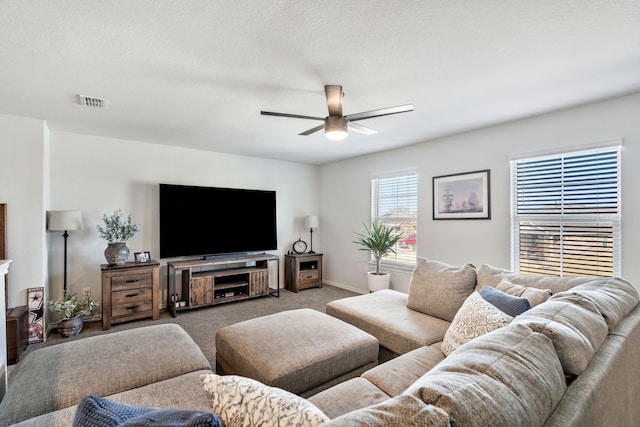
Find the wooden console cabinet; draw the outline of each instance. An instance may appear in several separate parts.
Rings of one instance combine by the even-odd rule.
[[[107,264],[101,264],[102,276],[102,324],[103,330],[111,329],[111,324],[150,317],[154,320],[159,319],[159,299],[158,295],[159,273],[159,262],[153,260],[148,262],[141,263],[129,262],[121,266],[115,266]]]
[[[291,291],[298,292],[302,289],[317,287],[322,288],[322,261],[323,255],[318,253],[305,253],[303,254],[291,254],[285,255],[285,288]]]
[[[183,261],[168,263],[168,296],[167,307],[174,317],[178,311],[268,295],[279,296],[279,257],[274,255],[266,254],[235,255],[202,260]],[[273,282],[274,286],[270,286],[269,266],[271,262],[275,262],[276,278]],[[181,276],[179,291],[177,276]]]

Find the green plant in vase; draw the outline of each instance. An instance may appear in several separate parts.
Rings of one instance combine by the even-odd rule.
[[[380,222],[375,221],[370,228],[364,223],[364,233],[356,233],[358,239],[352,242],[360,246],[359,250],[370,252],[374,256],[376,267],[375,272],[368,272],[368,283],[370,291],[380,290],[389,287],[389,273],[379,271],[382,258],[390,253],[395,253],[395,248],[403,233],[398,233],[390,227],[386,227]]]
[[[125,221],[121,209],[117,209],[112,215],[103,214],[104,227],[98,223],[97,228],[100,237],[108,242],[108,246],[105,250],[105,257],[110,265],[122,265],[128,260],[129,254],[129,250],[125,243],[134,237],[135,233],[139,231],[139,224],[132,224],[132,217],[129,213]]]
[[[75,336],[80,332],[83,326],[83,322],[80,316],[87,316],[91,314],[93,309],[99,306],[100,302],[93,300],[90,296],[85,295],[80,299],[77,294],[66,294],[63,298],[48,302],[49,311],[58,313],[60,317],[60,321],[58,324],[58,331],[62,337]]]

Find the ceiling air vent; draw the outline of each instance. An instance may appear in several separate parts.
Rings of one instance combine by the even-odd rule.
[[[102,99],[101,98],[79,95],[80,105],[89,107],[93,108],[104,109],[108,108],[108,100]]]

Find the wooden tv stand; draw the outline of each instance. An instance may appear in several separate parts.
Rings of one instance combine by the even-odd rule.
[[[222,256],[210,259],[181,261],[168,263],[168,292],[167,307],[170,313],[175,317],[178,311],[270,295],[279,297],[279,257],[271,254],[253,254],[245,255]],[[273,261],[275,265],[275,280],[270,280],[270,265]],[[178,275],[180,275],[180,289],[178,290]]]

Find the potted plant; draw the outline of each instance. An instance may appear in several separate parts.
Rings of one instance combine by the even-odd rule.
[[[57,312],[60,316],[60,320],[57,327],[59,333],[64,338],[77,335],[81,330],[83,326],[83,322],[80,316],[90,315],[93,309],[101,303],[94,300],[89,296],[85,294],[80,300],[77,294],[66,294],[63,298],[48,302],[49,310],[53,312]]]
[[[129,214],[126,221],[123,219],[123,215],[121,209],[117,209],[112,215],[103,214],[104,227],[99,224],[97,226],[100,238],[107,240],[108,246],[105,250],[104,254],[107,261],[110,265],[123,265],[128,260],[130,251],[126,245],[126,241],[131,239],[139,229],[139,224],[132,224],[132,216]]]
[[[395,248],[403,233],[398,233],[391,228],[385,227],[382,223],[375,221],[370,228],[364,223],[364,233],[355,233],[359,238],[353,242],[361,246],[360,250],[371,252],[375,259],[377,269],[373,272],[368,272],[368,282],[369,290],[373,292],[377,290],[388,288],[390,278],[389,273],[380,271],[380,263],[382,258],[390,253],[395,253]]]

